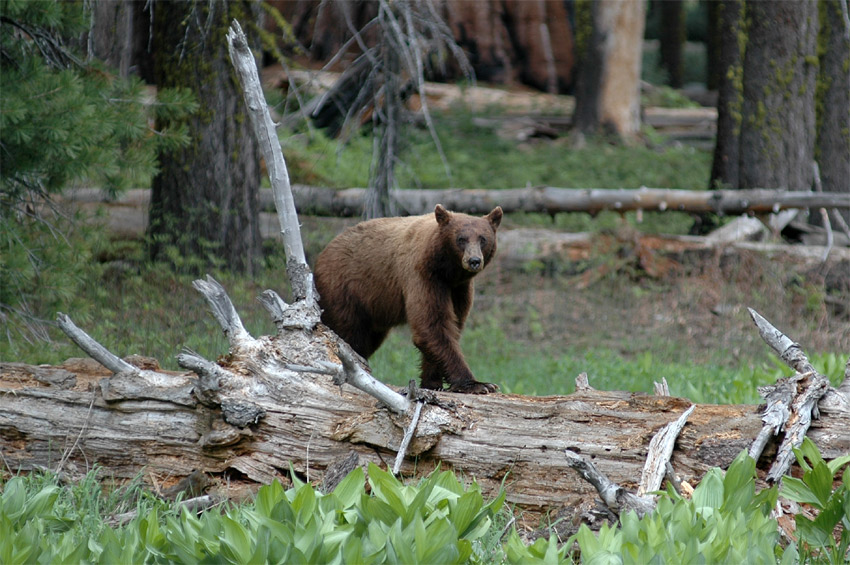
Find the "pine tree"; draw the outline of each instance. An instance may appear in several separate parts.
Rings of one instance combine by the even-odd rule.
[[[14,333],[47,337],[37,318],[52,314],[57,301],[73,293],[76,269],[85,263],[86,250],[72,248],[63,231],[71,227],[50,207],[51,197],[77,182],[99,187],[112,194],[132,185],[147,182],[157,169],[156,152],[162,146],[187,144],[186,131],[154,132],[149,125],[152,114],[171,114],[190,111],[196,107],[189,94],[179,91],[164,92],[153,104],[145,104],[144,85],[137,79],[120,79],[101,63],[72,48],[73,40],[86,30],[88,20],[85,3],[56,0],[1,1],[0,6],[0,205],[0,326],[10,338]],[[15,321],[19,332],[11,331]]]

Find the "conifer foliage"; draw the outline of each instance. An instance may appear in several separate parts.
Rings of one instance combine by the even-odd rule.
[[[32,321],[40,315],[34,305],[36,285],[44,285],[48,273],[68,280],[58,294],[71,291],[72,265],[81,258],[69,247],[69,239],[57,236],[69,229],[50,204],[51,197],[74,183],[101,187],[110,194],[148,181],[157,169],[157,150],[162,147],[185,145],[189,141],[185,130],[156,131],[150,126],[152,117],[190,111],[196,107],[190,94],[177,90],[163,91],[153,103],[139,79],[118,77],[102,64],[74,46],[82,44],[79,38],[90,21],[86,3],[55,0],[5,0],[0,3],[0,187],[0,319],[6,329],[10,316]],[[38,326],[28,323],[30,331]]]

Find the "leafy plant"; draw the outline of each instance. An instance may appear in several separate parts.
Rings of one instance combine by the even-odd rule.
[[[585,525],[559,549],[551,537],[548,541],[540,539],[525,548],[514,532],[506,543],[507,560],[512,563],[556,563],[571,562],[565,550],[577,542],[582,562],[589,563],[773,563],[779,558],[792,560],[796,554],[793,546],[783,551],[778,545],[777,523],[769,514],[779,495],[775,487],[755,493],[755,461],[743,451],[733,462],[725,473],[717,468],[711,469],[696,488],[691,499],[685,499],[670,489],[660,495],[656,509],[639,519],[633,511],[622,515],[618,525],[604,524],[596,535]]]
[[[153,562],[195,563],[199,562],[342,563],[452,563],[485,562],[474,544],[489,531],[493,517],[504,504],[504,493],[486,505],[476,483],[465,488],[450,471],[436,471],[418,485],[406,485],[373,464],[368,469],[371,494],[366,493],[366,478],[362,469],[356,468],[330,493],[317,492],[310,484],[294,479],[293,487],[285,490],[278,482],[260,488],[253,504],[211,509],[200,515],[159,501],[140,503],[138,517],[124,527],[112,528],[104,524],[91,500],[98,500],[90,485],[84,489],[88,503],[82,507],[51,478],[46,481],[16,476],[5,482],[0,500],[0,562]]]
[[[799,539],[799,552],[810,562],[839,563],[846,563],[850,546],[850,467],[845,467],[850,461],[850,455],[845,455],[828,462],[824,461],[816,446],[809,438],[805,438],[800,447],[793,450],[798,463],[803,470],[803,478],[783,477],[782,482],[781,496],[795,502],[809,505],[819,512],[813,520],[801,513],[795,515],[796,529]],[[833,489],[834,481],[840,472],[844,466],[840,487]],[[836,541],[836,527],[839,527],[838,539]]]
[[[598,536],[594,536],[585,526],[575,535],[584,561],[592,561],[614,553],[619,554],[625,563],[646,563],[650,561],[672,562],[767,563],[776,559],[778,537],[776,520],[769,516],[777,497],[775,487],[755,493],[755,461],[742,451],[725,473],[715,467],[707,473],[695,490],[691,500],[684,499],[671,490],[659,499],[657,509],[651,514],[639,519],[633,512],[622,516],[619,529],[603,527]]]

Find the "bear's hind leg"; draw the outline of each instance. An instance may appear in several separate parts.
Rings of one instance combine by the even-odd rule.
[[[359,354],[364,358],[367,359],[380,347],[389,332],[385,331],[381,332],[365,330],[360,327],[357,331],[349,332],[347,337],[342,338]]]

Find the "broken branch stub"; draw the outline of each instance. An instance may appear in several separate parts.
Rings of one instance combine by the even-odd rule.
[[[196,280],[192,283],[194,288],[204,296],[214,317],[219,323],[232,347],[253,340],[250,334],[246,331],[238,314],[224,287],[208,274],[205,280]]]
[[[84,331],[74,324],[70,317],[61,312],[57,313],[57,323],[60,328],[72,341],[92,358],[114,373],[129,372],[137,372],[139,369],[119,358],[91,337]]]
[[[676,440],[695,407],[692,405],[676,420],[663,427],[650,441],[646,462],[637,491],[638,496],[643,496],[647,493],[659,490],[667,471],[667,466],[673,453]]]
[[[568,465],[576,471],[588,482],[593,485],[608,508],[617,514],[633,510],[641,517],[655,509],[655,502],[651,497],[634,495],[609,479],[606,475],[602,473],[588,460],[579,454],[567,449],[565,455]]]
[[[781,379],[776,385],[758,389],[767,402],[762,418],[764,425],[749,450],[749,456],[758,459],[771,435],[775,435],[784,430],[785,434],[767,476],[768,481],[777,482],[789,470],[794,461],[793,449],[801,445],[814,418],[819,416],[817,404],[822,397],[832,390],[828,379],[816,371],[799,345],[774,326],[752,308],[748,308],[750,314],[765,342],[778,353],[781,359],[798,373],[787,379]]]

